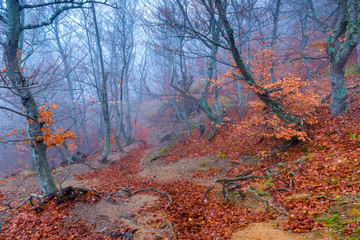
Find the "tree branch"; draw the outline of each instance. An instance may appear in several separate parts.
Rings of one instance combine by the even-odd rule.
[[[0,21],[6,24],[7,24],[7,21],[5,17],[1,14],[0,15]]]
[[[59,9],[53,13],[53,14],[48,21],[33,25],[32,24],[26,25],[22,27],[22,30],[33,29],[39,28],[42,27],[51,25],[59,15],[65,11],[72,9],[82,8],[84,4],[88,3],[87,2],[85,3],[79,4],[76,6],[65,6]]]
[[[321,102],[321,104],[328,100],[331,96],[331,93],[327,95],[321,100],[320,104]],[[346,89],[354,89],[360,86],[360,82],[359,84],[357,84],[346,87]]]
[[[17,111],[3,106],[0,106],[0,109],[3,109],[17,114],[25,117],[32,120],[36,121],[38,120],[30,116]]]
[[[90,0],[77,2],[74,2],[74,0],[66,0],[60,1],[58,0],[58,1],[46,3],[37,4],[33,5],[26,4],[21,6],[21,9],[30,9],[44,7],[60,4],[70,4],[74,5],[75,4],[79,5],[80,4],[84,5],[85,4],[94,2],[95,3],[106,4],[104,5],[112,6],[108,4],[107,5],[107,0],[103,1],[94,1]]]

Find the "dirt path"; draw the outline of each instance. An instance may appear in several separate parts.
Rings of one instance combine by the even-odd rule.
[[[167,202],[162,196],[150,191],[145,194],[130,196],[120,188],[130,185],[138,188],[142,186],[152,187],[171,186],[171,182],[178,183],[182,181],[190,182],[202,189],[209,187],[214,179],[224,177],[221,172],[215,177],[198,177],[193,173],[217,169],[225,172],[226,160],[213,156],[207,156],[193,159],[185,158],[171,164],[163,164],[161,160],[154,161],[150,167],[149,158],[170,143],[171,139],[162,142],[172,127],[166,126],[159,121],[140,122],[146,127],[151,127],[153,131],[148,140],[148,144],[156,146],[151,149],[140,142],[123,148],[128,154],[116,152],[111,152],[109,156],[109,163],[104,165],[98,162],[98,158],[88,158],[85,164],[74,164],[67,168],[60,168],[54,171],[54,179],[59,183],[67,176],[61,187],[72,186],[91,188],[104,193],[109,197],[103,197],[97,204],[78,203],[73,210],[68,222],[70,224],[85,220],[87,225],[94,226],[93,230],[106,236],[117,231],[121,232],[127,229],[138,229],[135,233],[135,239],[149,240],[154,239],[175,239],[176,229],[169,218],[168,214],[164,214],[163,210]],[[275,221],[255,223],[250,224],[244,229],[234,233],[231,239],[236,240],[270,240],[329,239],[318,233],[306,234],[300,234],[284,231],[280,228],[281,223],[279,219]],[[20,176],[11,178],[6,181],[0,182],[0,190],[7,193],[9,199],[23,199],[33,193],[39,193],[37,176],[30,172],[25,172]],[[245,198],[239,206],[259,212],[265,211],[265,205],[260,203],[255,199]],[[142,120],[152,114],[154,110],[142,112]],[[195,239],[216,239],[203,236]],[[192,220],[183,216],[185,221]],[[144,108],[151,108],[145,104]],[[183,189],[184,193],[189,189]],[[92,168],[97,169],[93,172]]]

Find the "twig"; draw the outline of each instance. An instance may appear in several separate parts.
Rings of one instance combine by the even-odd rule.
[[[11,207],[11,203],[15,200],[16,194],[14,194],[10,200],[9,199],[8,203],[2,205],[8,206],[10,208],[8,209],[13,209],[13,207]],[[21,179],[22,181],[16,188],[15,192],[18,192],[19,188],[24,184],[24,181],[26,178],[27,177]]]
[[[32,203],[32,199],[34,198],[42,200],[43,196],[35,194],[31,194],[27,199],[22,202],[17,206],[16,207],[12,207],[11,204],[12,201],[11,201],[8,203],[2,205],[9,207],[7,208],[11,209],[18,209],[22,206],[27,202],[29,201],[30,205],[33,206],[35,205]]]
[[[10,208],[11,209],[17,209],[24,205],[25,203],[29,201],[30,205],[33,206],[35,205],[32,203],[32,199],[35,198],[40,200],[44,197],[41,195],[31,194],[28,198],[19,204],[18,206],[14,208]],[[10,207],[10,205],[8,206]]]
[[[331,96],[331,93],[327,95],[321,100],[320,104],[321,102],[321,104],[328,100]],[[360,86],[360,82],[359,84],[357,84],[350,86],[346,87],[346,89],[354,89]]]

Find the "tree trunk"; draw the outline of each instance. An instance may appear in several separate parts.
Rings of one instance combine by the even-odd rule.
[[[272,31],[271,40],[270,46],[274,52],[273,56],[271,56],[271,67],[269,71],[271,75],[271,82],[273,83],[277,82],[276,81],[274,70],[274,58],[276,42],[277,37],[277,33],[279,18],[280,12],[281,0],[277,0],[276,3],[275,10],[273,18],[273,27]]]
[[[58,50],[62,58],[62,60],[64,64],[64,73],[68,88],[68,91],[70,95],[71,105],[72,106],[71,111],[71,117],[73,121],[73,125],[74,131],[76,137],[75,142],[76,148],[76,152],[79,152],[80,144],[79,132],[78,123],[78,115],[76,109],[77,101],[75,98],[75,94],[73,86],[73,83],[70,76],[70,65],[68,59],[66,55],[63,47],[60,41],[59,27],[59,23],[57,18],[54,23],[54,31],[56,39]]]
[[[330,108],[331,116],[333,117],[345,111],[346,109],[347,90],[345,84],[344,75],[345,77],[345,65],[342,66],[334,63],[332,63],[330,69],[330,75],[331,97]]]
[[[330,73],[331,99],[330,108],[331,116],[333,117],[338,115],[346,110],[347,92],[345,84],[345,66],[353,50],[360,41],[360,26],[358,23],[358,1],[352,0],[346,1],[339,1],[339,5],[338,10],[340,18],[333,30],[324,42],[326,46],[326,50],[330,58]],[[338,41],[340,37],[344,37],[346,41],[340,44]],[[340,47],[336,46],[340,45]]]
[[[125,111],[124,117],[125,121],[124,125],[125,136],[125,140],[127,144],[131,144],[133,140],[132,137],[131,115],[130,97],[129,86],[129,77],[127,72],[126,74],[126,78],[124,84],[124,89]]]
[[[299,124],[301,123],[299,119],[293,115],[284,111],[281,104],[272,99],[269,92],[265,89],[258,85],[245,65],[236,46],[235,41],[233,30],[230,25],[225,12],[222,6],[221,0],[216,0],[215,3],[217,9],[218,9],[220,21],[221,21],[223,25],[226,32],[226,40],[228,44],[234,60],[237,67],[241,73],[245,82],[256,90],[253,91],[257,96],[277,117],[283,121],[288,124],[294,123]]]
[[[358,61],[357,65],[358,63],[357,70],[358,71],[360,71],[360,44],[357,45],[357,51]]]
[[[93,2],[91,7],[94,21],[94,25],[96,34],[96,42],[99,53],[99,57],[101,72],[101,80],[102,78],[101,86],[99,90],[99,94],[102,112],[103,116],[104,124],[104,149],[101,156],[99,160],[101,162],[106,162],[108,155],[110,151],[110,130],[111,132],[110,125],[110,118],[108,102],[107,85],[107,81],[108,77],[105,72],[104,61],[103,57],[99,30],[96,15],[94,3]]]
[[[44,194],[47,195],[58,192],[53,179],[46,154],[46,146],[44,142],[41,130],[42,122],[38,123],[39,114],[37,105],[26,80],[22,75],[19,62],[21,53],[19,50],[19,41],[22,28],[20,20],[20,11],[19,0],[6,0],[7,8],[7,30],[5,48],[5,60],[7,69],[6,73],[17,94],[20,96],[22,104],[25,110],[25,114],[30,117],[27,118],[28,122],[27,124],[31,150],[33,159],[33,166],[38,176],[41,188]]]
[[[245,103],[243,98],[242,89],[242,83],[239,81],[237,81],[237,96],[238,104],[240,108],[240,116],[244,117],[245,115]]]

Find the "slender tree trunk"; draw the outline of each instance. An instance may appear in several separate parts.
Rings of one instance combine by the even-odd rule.
[[[57,18],[54,23],[54,29],[56,40],[59,52],[62,58],[63,64],[64,62],[64,73],[67,84],[69,95],[70,93],[71,107],[71,117],[73,121],[74,132],[76,137],[75,141],[76,147],[76,152],[79,152],[80,145],[80,141],[78,127],[78,117],[76,109],[77,103],[78,102],[75,98],[75,92],[74,94],[73,84],[72,80],[70,76],[70,66],[69,62],[62,45],[60,41],[59,26],[58,27],[59,23]]]
[[[310,66],[309,61],[306,56],[305,50],[309,39],[309,37],[307,33],[308,18],[309,12],[309,7],[307,2],[305,11],[304,15],[306,16],[302,16],[302,14],[300,14],[301,33],[301,43],[300,47],[301,57],[305,65],[306,75],[306,80],[310,80]]]
[[[240,108],[240,116],[245,116],[245,103],[243,98],[242,89],[242,82],[238,81],[237,82],[237,92],[238,104]]]
[[[138,116],[139,112],[142,99],[143,91],[143,82],[145,81],[145,77],[143,72],[141,72],[140,75],[141,75],[140,77],[140,81],[139,98],[138,103],[135,115],[134,122],[133,130],[132,135],[132,139],[135,139],[136,127]]]
[[[111,132],[110,125],[110,118],[108,102],[107,85],[107,81],[108,77],[106,73],[105,72],[104,61],[102,51],[101,42],[96,15],[94,3],[93,2],[91,7],[94,21],[94,25],[96,34],[96,42],[99,54],[99,58],[101,71],[101,75],[102,81],[101,86],[99,91],[100,93],[100,102],[103,116],[104,124],[104,149],[102,154],[99,160],[101,162],[106,162],[108,155],[110,151],[110,130]]]
[[[358,63],[357,70],[358,71],[360,71],[360,44],[357,44],[357,50],[358,62],[357,65]]]
[[[125,124],[124,128],[126,135],[126,140],[127,144],[129,144],[133,141],[132,136],[131,116],[131,114],[130,98],[129,85],[129,79],[128,74],[125,75],[127,75],[124,86],[124,91],[125,109]]]
[[[43,136],[41,130],[42,122],[38,123],[39,116],[38,107],[25,78],[21,73],[19,60],[21,53],[19,47],[19,41],[22,28],[20,20],[20,11],[19,0],[6,0],[7,8],[7,32],[4,52],[7,71],[6,72],[9,79],[15,90],[20,97],[23,106],[25,110],[25,114],[29,116],[27,124],[31,150],[33,159],[33,164],[34,168],[37,173],[42,191],[46,195],[54,193],[58,191],[54,182],[49,165],[46,153],[46,146],[43,140]]]
[[[212,65],[209,59],[210,58],[206,58],[205,69],[205,81],[202,89],[200,93],[200,97],[199,102],[200,100],[200,106],[203,110],[208,118],[216,125],[221,123],[218,117],[213,111],[210,106],[207,99],[209,87],[210,87],[210,82],[209,80],[213,78],[213,63]]]
[[[279,18],[280,12],[281,0],[277,0],[276,3],[273,21],[273,27],[272,31],[271,40],[270,46],[274,52],[273,56],[271,56],[271,67],[269,71],[271,75],[271,82],[274,83],[276,82],[276,79],[274,71],[274,59],[275,49],[277,37],[277,33]]]
[[[87,155],[88,154],[92,151],[92,148],[91,148],[88,136],[88,134],[86,126],[86,110],[85,97],[83,91],[83,89],[81,95],[82,102],[82,106],[83,112],[80,112],[80,123],[83,135],[83,142],[82,147],[83,145],[83,150],[82,152]],[[85,149],[86,147],[86,151]]]

